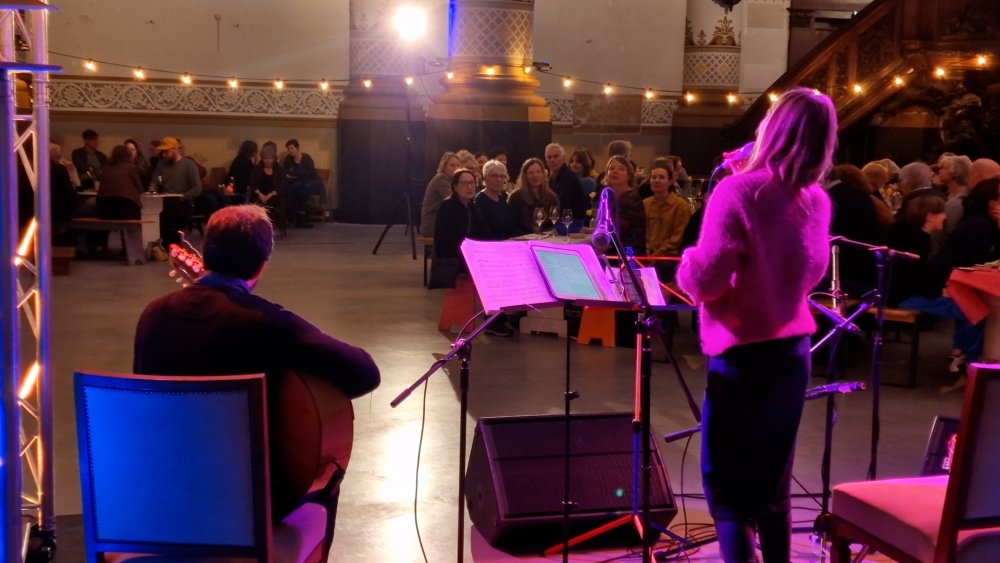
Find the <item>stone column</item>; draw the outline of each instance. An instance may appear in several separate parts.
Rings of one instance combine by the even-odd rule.
[[[522,161],[531,156],[542,156],[545,146],[551,139],[551,117],[545,99],[534,93],[540,84],[533,74],[533,34],[534,0],[450,0],[449,43],[449,71],[453,77],[440,79],[445,91],[435,96],[429,111],[427,126],[427,162],[435,165],[444,151],[462,149],[485,151],[500,144],[509,152],[510,174],[515,176]]]
[[[689,101],[682,99],[682,105],[675,111],[672,133],[673,138],[683,142],[673,144],[675,153],[683,159],[687,170],[694,174],[707,174],[712,168],[712,161],[722,149],[719,139],[719,129],[742,115],[742,99],[738,96],[740,84],[741,34],[743,19],[743,3],[738,4],[730,11],[709,0],[688,0],[685,43],[683,83],[685,95],[694,97]]]
[[[385,223],[392,219],[398,203],[411,185],[422,182],[424,115],[418,101],[404,81],[405,76],[413,74],[412,58],[406,45],[392,25],[392,18],[401,1],[396,0],[350,0],[349,59],[350,81],[344,90],[345,98],[339,105],[337,138],[339,202],[336,217],[340,221],[364,223]],[[401,211],[395,218],[396,222],[404,221],[405,217]],[[419,206],[420,194],[412,193],[412,197]]]

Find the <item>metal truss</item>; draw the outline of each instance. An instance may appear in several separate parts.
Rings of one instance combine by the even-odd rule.
[[[39,0],[6,0],[0,4],[0,128],[0,187],[2,191],[2,258],[0,288],[2,327],[2,388],[0,392],[0,434],[0,488],[2,516],[0,555],[3,561],[48,561],[54,554],[55,520],[53,494],[53,437],[50,333],[51,315],[51,244],[48,73],[59,68],[48,66],[47,26],[49,5]],[[26,227],[18,223],[18,186],[26,181],[33,191],[34,217]],[[33,341],[32,354],[27,351]],[[20,463],[10,462],[19,457]]]

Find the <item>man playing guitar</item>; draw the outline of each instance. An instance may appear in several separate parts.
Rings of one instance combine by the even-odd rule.
[[[380,384],[380,373],[372,358],[363,350],[332,338],[299,316],[252,293],[271,254],[273,243],[272,225],[264,208],[251,205],[226,207],[214,213],[206,226],[203,243],[204,271],[193,284],[155,300],[147,306],[138,323],[134,348],[134,373],[149,375],[227,375],[264,373],[267,387],[272,476],[279,472],[275,469],[282,461],[273,454],[280,438],[274,430],[282,411],[275,404],[289,378],[305,373],[333,385],[350,399],[372,392]],[[308,498],[287,498],[288,491],[272,482],[272,520],[278,523],[304,501],[318,502],[326,506],[328,517],[324,553],[328,553],[332,540],[341,471]]]

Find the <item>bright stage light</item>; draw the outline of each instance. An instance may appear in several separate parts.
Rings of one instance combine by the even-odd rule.
[[[413,6],[405,5],[398,9],[393,20],[393,25],[400,35],[405,41],[413,41],[423,36],[426,31],[426,15],[424,11]]]

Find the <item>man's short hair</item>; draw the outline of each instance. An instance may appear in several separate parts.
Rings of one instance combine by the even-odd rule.
[[[921,162],[913,162],[901,168],[899,175],[899,182],[907,185],[914,189],[926,188],[931,186],[932,174],[930,167],[926,164]]]
[[[490,174],[495,169],[499,167],[504,169],[504,172],[508,172],[507,171],[506,165],[499,161],[495,160],[488,160],[483,166],[483,175],[486,176]]]
[[[622,156],[629,157],[632,146],[631,142],[624,140],[615,140],[610,143],[608,147],[607,154],[609,158],[615,156]]]
[[[290,139],[285,143],[285,147],[293,146],[298,149],[300,148],[299,142],[295,139]]]
[[[99,137],[99,134],[95,131],[91,129],[87,129],[82,133],[82,137],[84,140],[95,139]]]
[[[551,143],[546,146],[545,153],[554,148],[559,150],[561,157],[565,158],[566,153],[564,148],[558,143]]]
[[[205,228],[203,247],[205,269],[246,280],[252,279],[269,258],[273,247],[273,228],[264,207],[253,205],[237,205],[224,208],[213,213]]]

